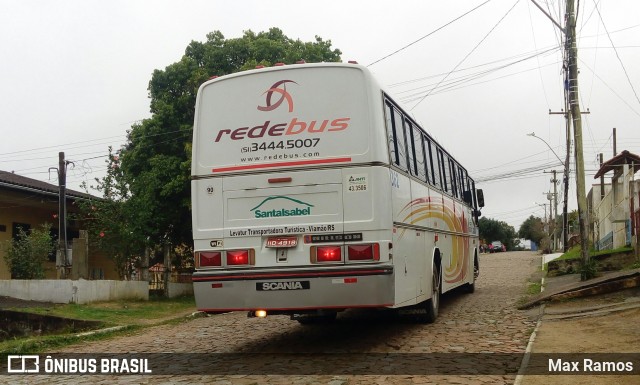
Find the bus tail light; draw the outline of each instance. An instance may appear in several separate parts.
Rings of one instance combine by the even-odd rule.
[[[244,250],[230,250],[226,251],[226,259],[227,265],[232,266],[247,265],[252,264],[250,250],[246,249]]]
[[[214,252],[198,252],[196,256],[196,268],[205,267],[218,267],[222,266],[222,254],[219,250]]]
[[[350,245],[347,246],[347,250],[348,260],[353,261],[380,261],[380,255],[379,244],[375,243],[376,244]]]
[[[342,250],[341,246],[319,246],[315,248],[315,254],[312,247],[312,256],[313,262],[338,262],[342,261]]]

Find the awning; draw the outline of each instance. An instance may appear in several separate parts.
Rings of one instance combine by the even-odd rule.
[[[619,154],[609,160],[604,162],[594,177],[596,179],[602,176],[608,172],[616,169],[616,167],[619,167],[625,164],[632,165],[634,166],[634,173],[640,169],[640,156],[633,154],[626,150],[624,150]]]

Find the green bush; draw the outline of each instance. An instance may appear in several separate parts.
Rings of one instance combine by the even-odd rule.
[[[595,260],[593,259],[589,259],[587,263],[585,263],[581,261],[580,270],[581,276],[581,280],[587,280],[596,277],[597,273],[597,265]]]
[[[34,229],[28,233],[20,227],[17,237],[5,244],[6,251],[5,256],[5,260],[10,271],[12,279],[40,279],[44,278],[44,263],[47,259],[49,254],[53,251],[53,240],[50,234],[51,224],[44,224],[38,228]]]

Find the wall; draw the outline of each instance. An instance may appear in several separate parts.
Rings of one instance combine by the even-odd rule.
[[[0,232],[0,279],[11,279],[11,275],[4,258],[5,253],[4,248],[6,243],[12,239],[12,232],[13,222],[30,224],[32,229],[46,222],[50,223],[57,228],[57,220],[53,218],[53,214],[57,213],[56,201],[52,202],[45,198],[37,200],[33,202],[15,203],[15,201],[19,196],[5,192],[0,197],[0,224],[5,230]],[[47,277],[55,278],[55,263],[51,263],[53,269],[45,267]]]
[[[172,298],[189,295],[193,295],[193,283],[181,283],[169,282],[168,289],[168,298]]]
[[[0,291],[2,295],[20,299],[56,303],[76,303],[80,304],[92,302],[117,300],[122,299],[135,299],[148,300],[148,282],[142,281],[84,280],[0,280]]]
[[[93,279],[118,280],[120,279],[114,264],[113,260],[104,255],[100,252],[91,244],[89,246],[90,253],[89,251],[88,265],[89,263],[89,276]]]
[[[42,201],[42,207],[37,207],[38,202],[30,202],[31,207],[27,206],[14,206],[3,199],[9,199],[0,194],[0,225],[4,226],[5,231],[0,231],[0,280],[7,280],[11,279],[11,274],[4,258],[5,253],[4,247],[12,238],[12,227],[14,222],[29,224],[33,228],[37,227],[46,222],[51,223],[54,229],[58,227],[57,219],[52,216],[57,213],[56,201]],[[111,259],[99,253],[96,248],[89,244],[88,270],[89,278],[96,279],[118,280],[119,278],[113,262]],[[45,279],[55,279],[59,276],[54,261],[44,261]]]
[[[633,171],[629,165],[624,165],[622,175],[616,180],[612,180],[612,189],[607,192],[605,196],[599,204],[594,207],[597,214],[597,219],[596,234],[598,235],[597,244],[599,250],[612,248],[613,249],[628,245],[630,241],[629,234],[628,236],[631,216],[630,209],[630,188],[634,185],[630,182],[633,177]]]

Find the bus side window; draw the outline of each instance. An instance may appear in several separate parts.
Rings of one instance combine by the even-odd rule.
[[[407,148],[404,128],[403,123],[402,113],[395,108],[390,108],[389,110],[391,118],[393,138],[392,138],[395,151],[396,152],[394,162],[401,170],[407,171],[408,169]]]
[[[436,155],[434,157],[434,150],[432,146],[431,140],[427,136],[425,139],[425,153],[427,161],[427,168],[431,177],[430,181],[433,185],[439,189],[441,188],[440,174],[438,168],[437,164],[438,164]]]
[[[466,170],[459,165],[455,165],[458,167],[458,176],[460,188],[459,189],[460,193],[460,197],[463,198],[464,196],[464,192],[469,190],[468,184],[467,181],[467,175]]]
[[[427,173],[425,159],[424,143],[423,136],[419,128],[413,125],[412,130],[412,140],[414,149],[415,175],[422,181],[427,181]]]
[[[444,155],[442,149],[438,148],[438,155],[439,167],[441,175],[441,181],[442,189],[445,193],[450,194],[450,178],[448,174],[449,173],[448,160],[448,156]]]
[[[416,154],[413,129],[411,124],[409,120],[403,118],[404,129],[405,127],[405,133],[407,141],[407,151],[409,160],[408,167],[410,174],[416,176],[417,174],[416,158]]]
[[[455,197],[459,197],[459,182],[457,178],[457,172],[454,161],[450,158],[448,164],[449,168],[449,172],[451,185],[451,191],[453,196]]]
[[[398,162],[397,153],[398,155],[397,147],[393,130],[393,125],[392,121],[393,117],[393,110],[390,104],[387,102],[385,105],[385,120],[387,131],[387,137],[390,156],[390,162],[396,164],[400,163]]]
[[[476,193],[475,182],[470,178],[469,177],[470,190],[471,190],[472,199],[473,203],[472,206],[476,211],[478,208],[478,203]]]

